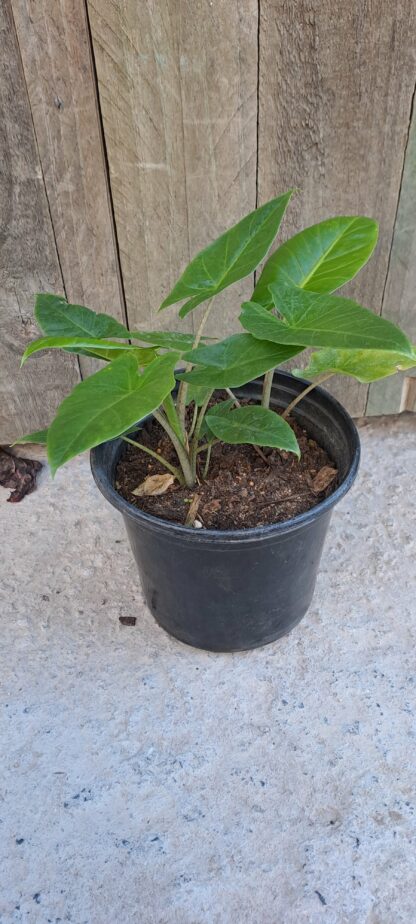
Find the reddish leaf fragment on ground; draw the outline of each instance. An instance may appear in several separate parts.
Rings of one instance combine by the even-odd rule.
[[[22,458],[17,458],[2,449],[0,451],[0,485],[6,488],[11,489],[11,493],[7,500],[13,503],[20,502],[26,494],[30,493],[36,488],[36,477],[42,466],[40,462],[33,460]]]

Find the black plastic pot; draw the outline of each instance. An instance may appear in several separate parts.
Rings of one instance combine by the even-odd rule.
[[[274,525],[242,530],[223,531],[189,528],[156,518],[137,509],[118,494],[114,487],[116,467],[125,444],[119,439],[102,444],[91,452],[91,465],[94,478],[101,492],[123,515],[134,556],[137,563],[147,604],[158,623],[168,632],[183,642],[199,648],[220,652],[227,652],[250,649],[270,643],[288,632],[302,619],[312,600],[323,545],[333,508],[352,486],[359,466],[360,446],[357,430],[350,416],[336,400],[321,388],[316,388],[298,404],[295,417],[312,437],[326,449],[339,471],[338,486],[332,495],[307,512],[290,520]],[[308,384],[285,373],[278,373],[273,384],[271,404],[284,407]],[[256,381],[236,390],[238,397],[260,398],[262,382]]]

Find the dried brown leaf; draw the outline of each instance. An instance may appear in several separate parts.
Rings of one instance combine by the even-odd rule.
[[[164,494],[173,484],[175,480],[174,474],[167,473],[165,474],[157,474],[148,476],[140,485],[131,492],[134,496],[155,496]]]
[[[313,480],[311,486],[313,493],[318,494],[325,490],[331,483],[337,475],[337,469],[329,466],[325,466],[321,468]]]
[[[213,499],[204,505],[202,512],[205,515],[210,515],[217,512],[221,507],[221,502],[217,499]]]

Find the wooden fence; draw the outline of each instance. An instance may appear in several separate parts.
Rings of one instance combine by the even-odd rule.
[[[63,292],[69,300],[110,312],[135,328],[160,325],[159,304],[190,256],[248,211],[292,185],[301,188],[284,223],[283,235],[334,214],[365,213],[380,220],[380,242],[371,264],[348,289],[372,309],[402,324],[416,337],[416,118],[412,118],[416,71],[416,4],[409,0],[296,0],[2,0],[0,7],[0,148],[1,177],[0,196],[0,305],[2,310],[0,438],[3,442],[47,423],[71,385],[93,368],[90,361],[48,353],[19,369],[19,356],[34,332],[33,294],[38,291]],[[342,379],[332,388],[354,415],[388,413],[413,404],[415,389],[398,377],[366,387]],[[211,324],[212,335],[235,330],[238,305],[250,292],[252,280],[246,280],[225,293]],[[176,309],[163,313],[163,325],[177,326]]]

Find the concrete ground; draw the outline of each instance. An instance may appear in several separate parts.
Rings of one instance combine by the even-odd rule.
[[[44,475],[36,492],[17,505],[4,503],[8,493],[0,488],[2,523],[2,650],[0,667],[4,705],[2,743],[0,921],[87,924],[412,924],[416,917],[415,786],[415,543],[416,417],[373,421],[362,427],[363,459],[359,481],[334,514],[314,601],[304,621],[286,638],[255,652],[220,656],[191,649],[168,637],[147,613],[119,514],[98,495],[84,457],[61,470],[53,483]],[[119,615],[138,615],[136,628],[120,626]]]

